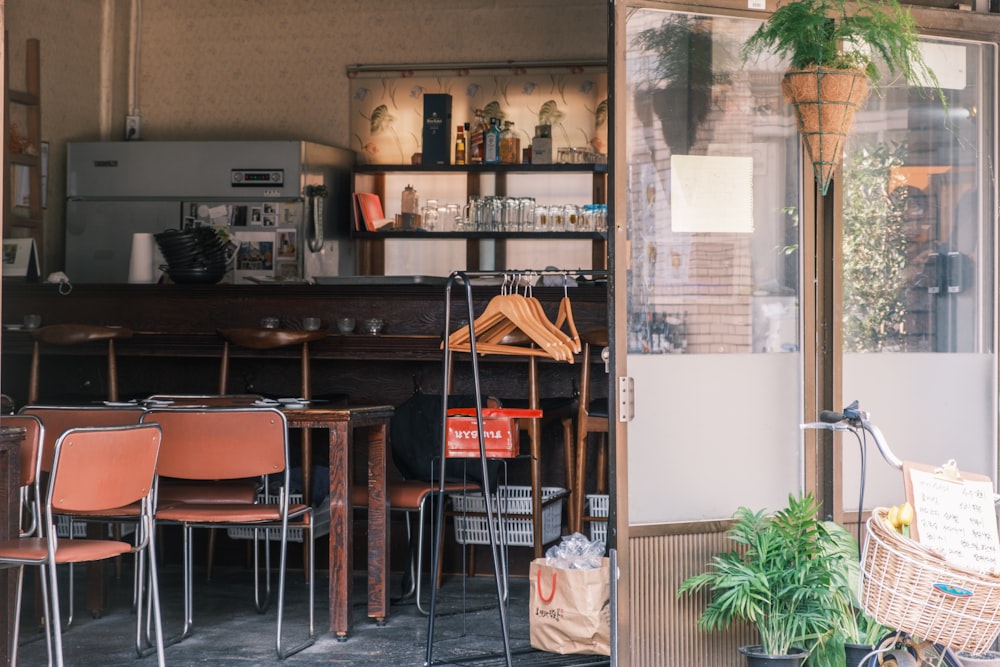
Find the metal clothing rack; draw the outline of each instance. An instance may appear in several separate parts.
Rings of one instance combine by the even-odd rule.
[[[512,660],[506,604],[505,567],[499,552],[499,542],[493,506],[490,500],[492,495],[484,435],[482,396],[474,324],[476,317],[473,306],[471,278],[508,278],[528,276],[560,275],[567,279],[571,276],[588,275],[592,277],[606,277],[609,273],[604,270],[535,270],[509,270],[482,272],[455,271],[449,276],[445,289],[443,349],[443,370],[441,419],[442,433],[438,496],[443,499],[445,487],[445,467],[446,463],[448,395],[452,366],[452,353],[450,341],[451,290],[457,280],[464,287],[467,310],[477,426],[487,527],[493,565],[506,666],[512,667]],[[425,665],[433,665],[433,645],[437,590],[437,585],[431,585]],[[444,519],[444,502],[438,502],[436,509],[434,545],[431,572],[438,572],[441,557],[440,548]]]

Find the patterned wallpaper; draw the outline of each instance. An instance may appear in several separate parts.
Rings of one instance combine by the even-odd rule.
[[[415,63],[537,59],[604,58],[606,54],[606,5],[600,0],[576,0],[573,12],[566,12],[564,0],[516,0],[500,3],[490,0],[335,0],[158,0],[144,3],[140,87],[140,105],[147,139],[243,138],[300,138],[342,146],[351,146],[349,65],[364,63]]]

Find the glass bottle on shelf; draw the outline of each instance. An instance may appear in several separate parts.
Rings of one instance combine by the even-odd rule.
[[[466,140],[464,132],[465,128],[465,125],[458,125],[457,128],[455,148],[455,165],[464,165],[466,162]]]
[[[483,164],[496,164],[500,163],[500,134],[499,119],[494,117],[490,119],[489,128],[484,132],[483,151]]]
[[[473,123],[472,123],[470,135],[467,140],[467,159],[470,164],[481,164],[483,161],[483,152],[484,134],[486,129],[485,112],[481,109],[476,109]]]
[[[517,164],[521,151],[520,143],[514,133],[514,125],[513,121],[505,120],[503,123],[503,130],[500,134],[500,164]]]
[[[402,192],[401,201],[401,207],[400,224],[397,228],[408,229],[413,229],[419,226],[418,222],[419,210],[419,195],[416,189],[412,185],[408,184]]]

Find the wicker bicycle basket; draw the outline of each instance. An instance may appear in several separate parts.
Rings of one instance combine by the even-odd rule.
[[[876,508],[867,522],[867,533],[862,558],[862,579],[861,602],[865,611],[880,623],[956,650],[978,654],[988,650],[1000,633],[1000,575],[978,573],[951,565],[940,556],[894,530],[888,523],[888,508]]]

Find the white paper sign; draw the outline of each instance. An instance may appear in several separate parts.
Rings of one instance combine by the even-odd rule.
[[[748,157],[703,156],[696,155],[672,155],[671,159],[670,184],[671,208],[671,227],[674,232],[731,232],[749,233],[753,231],[753,159]]]
[[[1000,572],[1000,539],[998,533],[992,480],[964,477],[961,483],[943,479],[933,471],[909,467],[908,474],[915,516],[916,534],[921,544],[944,557],[949,563],[978,572]]]

